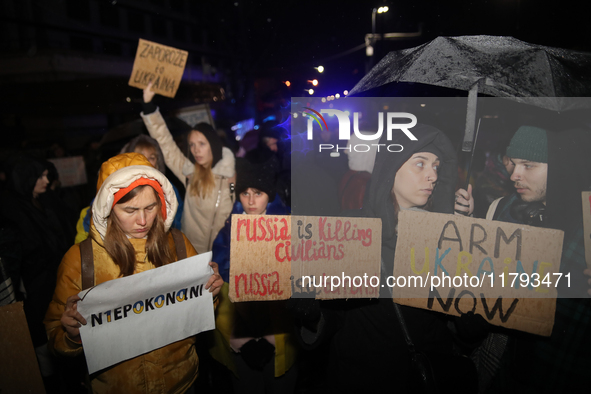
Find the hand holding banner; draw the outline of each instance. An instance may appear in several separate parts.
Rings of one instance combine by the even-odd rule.
[[[78,302],[78,310],[88,323],[79,329],[89,370],[91,374],[101,369],[208,330],[215,329],[212,294],[204,288],[213,271],[208,264],[211,260],[210,252],[130,276],[106,282],[79,293],[82,300]]]

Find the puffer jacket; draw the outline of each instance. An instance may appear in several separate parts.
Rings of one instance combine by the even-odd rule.
[[[166,164],[171,170],[187,187],[185,198],[185,205],[182,217],[182,230],[199,253],[210,251],[217,235],[224,225],[225,221],[231,212],[235,198],[234,194],[230,189],[229,179],[235,175],[235,162],[233,153],[227,148],[222,149],[222,158],[212,169],[215,180],[215,186],[212,193],[204,198],[198,195],[194,195],[189,180],[194,171],[194,164],[183,154],[174,141],[158,109],[154,112],[149,114],[141,114],[145,124],[151,136],[158,141],[163,152]]]
[[[98,393],[120,392],[131,393],[183,393],[189,388],[197,376],[198,366],[198,359],[194,345],[196,337],[190,337],[110,367],[93,376],[91,381],[93,392]],[[111,211],[114,193],[127,186],[140,177],[155,179],[161,184],[165,196],[167,215],[164,228],[168,231],[174,218],[177,204],[175,195],[166,177],[152,167],[142,155],[133,153],[118,156],[102,165],[98,183],[99,189],[93,205],[93,222],[90,229],[95,269],[95,285],[120,277],[120,270],[110,257],[104,247],[103,242],[106,232],[107,218]],[[82,291],[80,247],[74,244],[65,255],[59,268],[56,289],[44,321],[49,340],[49,347],[56,355],[75,356],[83,353],[83,345],[70,340],[60,321],[68,297]],[[146,261],[145,239],[132,239],[130,241],[136,252],[136,266],[133,274],[156,268],[152,261]],[[186,237],[185,244],[188,257],[198,254]],[[168,238],[170,251],[176,260],[176,249],[170,232]]]

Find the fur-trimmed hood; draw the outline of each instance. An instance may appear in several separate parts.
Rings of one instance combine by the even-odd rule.
[[[164,195],[166,206],[167,217],[164,223],[166,232],[170,229],[178,206],[178,202],[171,183],[168,180],[161,172],[151,166],[149,162],[143,155],[132,152],[116,156],[102,164],[98,179],[97,186],[98,191],[92,206],[92,216],[94,225],[103,240],[105,236],[107,228],[107,219],[111,212],[115,194],[121,189],[125,188],[135,181],[140,178],[145,178],[157,181],[161,185]]]

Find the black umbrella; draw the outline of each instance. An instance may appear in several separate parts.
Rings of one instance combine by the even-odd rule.
[[[468,91],[478,84],[478,92],[495,97],[505,97],[524,103],[557,111],[578,108],[579,100],[565,99],[569,97],[591,97],[591,53],[573,51],[526,43],[511,37],[485,36],[462,36],[460,37],[439,37],[418,47],[391,52],[385,57],[349,92],[352,95],[393,82],[415,82]]]
[[[591,54],[531,44],[509,37],[485,36],[463,36],[459,37],[439,37],[418,47],[390,52],[350,91],[350,95],[359,95],[363,92],[396,82],[413,82],[461,90],[469,91],[468,109],[464,142],[461,150],[469,152],[472,148],[476,110],[476,101],[478,93],[496,97],[502,97],[554,111],[562,111],[581,108],[591,108],[591,99],[582,97],[591,96]]]

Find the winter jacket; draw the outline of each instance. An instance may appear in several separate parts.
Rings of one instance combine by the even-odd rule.
[[[197,376],[198,360],[194,345],[196,338],[190,337],[107,368],[92,376],[92,388],[95,393],[119,392],[132,393],[162,392],[171,393],[183,393],[189,388]],[[98,183],[100,187],[92,207],[93,215],[90,231],[94,261],[95,285],[120,277],[120,270],[107,253],[103,243],[107,228],[107,220],[113,204],[114,193],[127,186],[140,177],[158,180],[161,185],[165,196],[167,217],[165,221],[165,230],[169,231],[176,209],[176,197],[168,180],[158,171],[149,166],[149,162],[141,154],[129,153],[117,157],[102,165]],[[75,356],[83,353],[83,345],[70,340],[60,321],[68,297],[82,291],[80,245],[73,245],[64,257],[58,271],[58,280],[53,298],[46,315],[45,324],[49,340],[49,347],[56,355]],[[136,252],[136,266],[133,274],[156,268],[150,260],[146,261],[145,239],[129,238]],[[185,237],[185,244],[188,257],[198,254]],[[169,232],[168,237],[170,249],[176,261],[176,251],[172,236]]]
[[[550,337],[541,337],[533,335],[516,335],[510,338],[504,370],[503,379],[499,378],[497,383],[500,392],[507,392],[517,387],[525,387],[530,392],[542,393],[577,392],[588,377],[591,360],[591,299],[585,294],[589,286],[588,277],[582,273],[586,267],[584,239],[589,234],[584,232],[581,192],[591,190],[591,163],[588,152],[591,141],[591,132],[587,127],[559,132],[547,131],[548,145],[548,166],[546,196],[546,227],[563,230],[564,236],[560,270],[564,277],[568,273],[571,281],[559,282],[553,331]],[[497,221],[520,222],[511,215],[511,205],[521,203],[519,195],[505,197],[499,202],[494,214]],[[543,380],[539,378],[539,371],[545,371]],[[585,201],[585,206],[589,208],[589,201]]]
[[[212,193],[205,197],[194,195],[189,180],[194,171],[194,164],[183,154],[174,141],[159,111],[148,114],[141,114],[145,124],[151,136],[157,140],[163,152],[166,164],[169,168],[187,187],[185,198],[185,205],[182,217],[182,230],[200,254],[211,250],[213,242],[218,233],[223,226],[232,209],[235,194],[231,190],[228,178],[234,177],[235,171],[234,157],[231,151],[224,147],[222,153],[222,158],[212,169],[215,180],[215,186]]]
[[[39,199],[33,200],[33,190],[38,179],[47,168],[44,163],[22,156],[11,163],[7,188],[0,196],[0,214],[15,230],[23,247],[19,272],[26,294],[24,309],[32,340],[35,347],[45,344],[47,340],[43,324],[44,315],[51,300],[55,284],[57,270],[62,257],[74,241],[67,236],[67,229],[63,228],[59,218],[60,213],[47,206]],[[17,283],[13,285],[18,292],[21,283]]]
[[[319,326],[318,341],[330,339],[330,347],[328,377],[330,387],[335,391],[350,392],[364,391],[368,384],[375,388],[386,388],[402,393],[410,391],[414,384],[408,347],[404,339],[388,288],[384,287],[379,299],[366,299],[321,301],[324,324]],[[404,146],[403,152],[395,153],[384,150],[378,152],[361,213],[364,217],[380,218],[382,222],[382,284],[385,278],[393,273],[394,254],[397,238],[397,225],[395,209],[391,197],[391,192],[398,169],[413,155],[429,144],[434,144],[443,154],[438,172],[438,179],[432,195],[432,211],[447,213],[453,212],[453,200],[457,174],[457,163],[453,146],[444,134],[433,127],[419,124],[411,130],[418,140],[411,141],[401,133],[393,135],[393,141],[386,141],[385,133],[380,143],[399,144]],[[415,347],[420,351],[439,354],[452,354],[452,336],[448,329],[445,315],[421,309],[402,306],[402,311]]]

